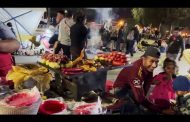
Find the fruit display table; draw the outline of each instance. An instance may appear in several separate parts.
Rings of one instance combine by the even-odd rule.
[[[100,69],[99,69],[95,72],[88,72],[80,74],[72,75],[67,75],[63,74],[60,70],[54,69],[48,66],[38,62],[38,64],[39,64],[51,70],[55,73],[56,82],[60,82],[56,84],[62,84],[62,89],[68,90],[72,93],[69,95],[72,99],[73,98],[76,100],[80,100],[80,99],[84,94],[89,92],[93,90],[99,90],[103,92],[105,92],[105,86],[107,75],[107,71],[110,70],[127,67],[131,66],[133,65],[128,65],[112,67],[107,67]],[[61,79],[63,80],[60,80]]]

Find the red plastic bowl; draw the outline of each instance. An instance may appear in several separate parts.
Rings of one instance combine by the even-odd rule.
[[[40,114],[44,114],[49,115],[57,113],[62,111],[66,109],[66,104],[61,102],[57,100],[48,100],[44,101],[40,106],[39,111]]]
[[[108,92],[113,89],[113,81],[107,80],[106,83],[105,87],[106,91],[107,92]]]

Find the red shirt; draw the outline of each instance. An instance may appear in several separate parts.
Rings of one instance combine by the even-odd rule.
[[[150,95],[149,98],[150,101],[160,106],[161,107],[165,108],[169,107],[166,105],[170,105],[170,99],[174,99],[175,101],[176,97],[175,92],[173,89],[173,80],[175,79],[167,79],[166,77],[166,73],[163,72],[155,76],[153,81],[157,81],[160,83],[156,84],[156,85]],[[159,102],[160,100],[161,102],[161,103]],[[163,100],[164,104],[162,102]],[[167,103],[169,104],[166,104]]]
[[[5,81],[5,78],[8,72],[8,71],[12,69],[12,58],[11,54],[7,53],[0,53],[0,78],[4,79],[2,80]],[[1,82],[0,84],[2,84]]]
[[[131,88],[134,94],[136,101],[140,103],[145,99],[145,95],[147,92],[150,86],[152,79],[153,75],[152,72],[149,72],[145,70],[142,66],[142,59],[139,59],[133,63],[133,66],[125,68],[120,72],[114,84],[114,87],[121,87],[121,88],[125,86],[125,85],[129,85]]]

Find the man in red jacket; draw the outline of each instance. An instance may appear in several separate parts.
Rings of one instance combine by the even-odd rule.
[[[4,85],[6,84],[11,85],[9,84],[10,82],[6,80],[6,76],[9,70],[11,70],[13,62],[12,58],[11,53],[19,49],[20,45],[18,41],[17,41],[15,36],[9,28],[1,22],[0,23],[0,85]]]
[[[129,67],[122,69],[117,78],[114,84],[115,89],[116,88],[119,88],[118,92],[116,94],[118,98],[119,96],[120,101],[125,100],[129,101],[125,103],[126,107],[122,107],[124,108],[122,113],[125,114],[125,113],[132,114],[137,114],[141,113],[138,111],[142,111],[146,109],[148,110],[157,111],[159,112],[159,108],[158,108],[149,102],[145,97],[148,91],[149,90],[153,75],[153,71],[157,66],[159,60],[158,60],[160,56],[160,53],[157,48],[152,47],[148,47],[146,51],[142,57],[139,60],[135,61],[131,67]],[[114,104],[117,106],[117,104],[121,104],[119,103]]]

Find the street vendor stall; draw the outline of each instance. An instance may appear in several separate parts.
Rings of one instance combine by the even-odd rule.
[[[92,59],[85,59],[84,49],[80,55],[77,59],[73,61],[69,60],[66,56],[62,54],[58,54],[46,53],[42,55],[37,64],[25,64],[14,66],[12,70],[8,74],[6,79],[13,80],[14,84],[14,89],[16,93],[25,89],[31,89],[36,86],[38,89],[42,99],[46,100],[39,106],[39,102],[38,101],[39,114],[52,114],[56,113],[61,114],[105,114],[106,109],[102,109],[106,106],[115,102],[116,98],[107,91],[106,90],[107,71],[130,66],[129,64],[129,58],[125,54],[118,52],[104,53],[98,54]],[[51,108],[49,104],[53,104],[53,106],[57,106],[55,104],[64,108],[67,109],[67,112],[62,110],[56,110],[52,113],[47,113],[46,109],[51,110],[56,109],[56,107]],[[58,103],[51,101],[47,103],[45,102],[52,99],[57,99],[57,97],[60,97],[64,100],[58,100]],[[51,95],[47,93],[50,92],[57,94],[55,95]],[[35,110],[35,113],[30,114],[37,114]],[[18,114],[24,114],[23,112]],[[46,104],[48,104],[48,109]]]

